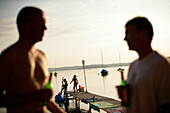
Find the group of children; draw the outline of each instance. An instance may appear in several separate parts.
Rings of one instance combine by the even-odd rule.
[[[76,75],[74,75],[71,82],[70,81],[70,85],[73,81],[74,85],[73,86],[74,92],[78,91],[77,87],[78,83],[78,78],[77,80]],[[64,91],[67,91],[68,84],[66,79],[64,78],[62,81],[62,86],[61,93],[64,89]],[[81,85],[79,85],[79,91],[81,91]]]

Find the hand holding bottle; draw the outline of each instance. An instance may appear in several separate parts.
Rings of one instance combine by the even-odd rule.
[[[39,102],[48,102],[51,98],[53,94],[53,91],[50,89],[40,89],[40,90],[36,92],[33,94],[33,98]]]
[[[44,93],[42,93],[42,96],[44,100],[43,101],[41,101],[40,106],[43,106],[45,105],[48,106],[50,98],[52,97],[51,79],[52,80],[52,75],[53,75],[53,73],[50,73],[49,81],[46,86],[44,87],[44,89],[42,89],[42,90]],[[45,91],[47,91],[45,92]],[[44,95],[43,95],[44,94]],[[46,100],[47,99],[47,100]],[[45,101],[44,101],[45,100]]]
[[[129,89],[129,85],[125,82],[123,73],[124,69],[119,68],[118,70],[121,74],[121,85],[120,86],[116,86],[116,89],[117,87],[119,97],[122,101],[121,102],[122,106],[130,106],[130,96],[129,92],[130,94]]]

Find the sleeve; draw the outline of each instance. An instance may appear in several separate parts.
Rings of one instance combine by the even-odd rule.
[[[157,89],[158,87],[158,100],[160,105],[169,104],[170,104],[170,66],[169,62],[162,61],[160,62],[158,67],[160,67],[156,70],[158,70],[156,74],[158,74],[157,81],[158,79],[157,87],[158,85]]]
[[[132,75],[133,75],[132,72],[133,74],[135,69],[132,68],[135,68],[134,64],[135,65],[137,61],[138,60],[136,60],[132,62],[129,67],[128,72],[127,81],[125,82],[130,83],[132,81],[130,80]]]

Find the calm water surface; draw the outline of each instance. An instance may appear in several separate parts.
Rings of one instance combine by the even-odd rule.
[[[117,71],[118,67],[114,67],[110,68],[105,68],[109,71],[109,75],[105,77],[102,77],[100,71],[103,70],[99,68],[95,69],[87,69],[85,70],[86,74],[87,90],[89,92],[104,96],[109,97],[114,99],[119,100],[116,88],[115,87],[116,85],[120,85],[121,81],[121,79],[120,72]],[[63,77],[67,79],[68,85],[68,89],[69,91],[73,91],[73,82],[71,85],[70,83],[74,74],[77,75],[77,78],[79,82],[79,85],[84,86],[84,90],[86,90],[85,85],[84,75],[84,71],[82,70],[70,70],[68,71],[60,71],[56,72],[58,73],[57,77],[53,77],[52,83],[53,89],[55,94],[59,94],[58,93],[61,89],[62,83],[62,79]],[[89,105],[85,104],[81,102],[80,104],[80,108],[84,110],[81,110],[81,112],[87,112],[88,108],[89,110]],[[124,77],[125,79],[127,78],[128,66],[124,67],[120,67],[125,69],[124,73]],[[70,106],[68,107],[73,107],[74,109],[74,102],[70,102]],[[92,110],[92,113],[99,113],[96,111]],[[105,112],[103,111],[103,113],[107,113]],[[87,111],[82,111],[85,110]],[[102,113],[102,111],[100,112]]]
[[[89,92],[104,96],[119,100],[118,97],[117,91],[115,87],[116,85],[120,85],[121,81],[121,77],[119,72],[117,71],[118,67],[113,67],[115,68],[105,68],[109,71],[109,75],[105,77],[102,77],[100,71],[103,70],[99,68],[95,69],[87,69],[85,70],[86,74],[87,88],[88,92]],[[85,85],[84,75],[84,71],[82,70],[70,70],[68,71],[60,71],[56,72],[58,73],[57,77],[53,76],[52,81],[52,85],[54,92],[53,100],[56,94],[57,96],[58,92],[60,92],[62,85],[62,79],[63,77],[67,79],[68,85],[68,89],[69,91],[73,91],[73,82],[71,85],[70,83],[72,79],[73,75],[77,75],[77,78],[79,82],[79,85],[84,86],[84,90],[86,90]],[[80,102],[81,113],[87,113],[88,109],[89,109],[89,105],[84,103]],[[74,101],[70,101],[69,109],[72,111],[74,111],[75,107],[75,103]],[[124,67],[121,67],[125,69],[124,73],[124,77],[126,80],[127,76],[128,66]],[[4,108],[0,108],[0,113],[6,113],[6,111]],[[98,113],[97,111],[92,110],[92,113]],[[101,110],[102,111],[100,113],[107,113]],[[52,113],[48,111],[47,111],[47,113]]]

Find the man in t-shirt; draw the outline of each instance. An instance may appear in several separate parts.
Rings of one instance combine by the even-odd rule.
[[[135,17],[127,22],[125,26],[126,31],[125,34],[125,39],[123,40],[127,41],[128,47],[129,45],[129,50],[133,50],[137,52],[139,56],[139,58],[131,63],[128,74],[127,82],[130,86],[130,97],[131,105],[125,109],[125,113],[170,113],[170,82],[170,64],[166,58],[165,58],[156,51],[152,50],[151,43],[153,35],[153,30],[152,25],[147,18],[143,17]],[[119,91],[119,95],[121,99],[121,95]]]

